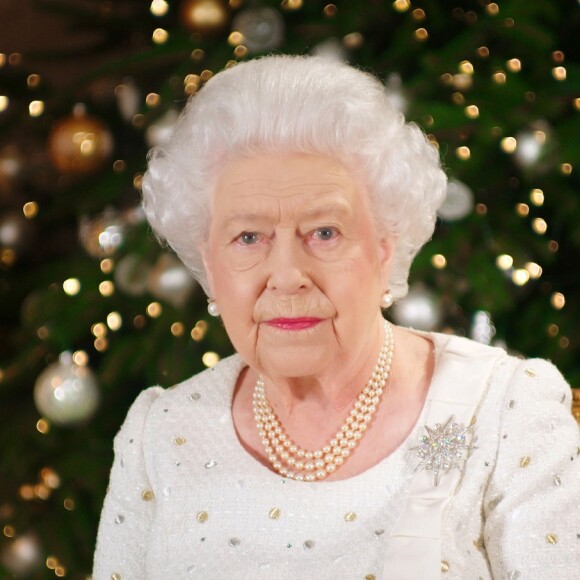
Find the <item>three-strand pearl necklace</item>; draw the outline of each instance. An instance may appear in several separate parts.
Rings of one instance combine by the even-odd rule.
[[[364,435],[377,409],[390,373],[394,349],[393,330],[385,320],[385,340],[380,353],[377,364],[368,382],[355,401],[349,415],[332,440],[322,447],[314,451],[308,451],[299,447],[285,432],[269,403],[263,379],[259,377],[254,389],[253,404],[256,426],[267,456],[273,468],[282,476],[300,481],[309,481],[322,480],[342,466],[351,455]]]

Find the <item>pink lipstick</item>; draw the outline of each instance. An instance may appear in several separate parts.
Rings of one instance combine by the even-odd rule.
[[[323,319],[312,317],[300,317],[296,318],[277,318],[266,321],[266,324],[284,330],[301,330],[313,327],[320,323]]]

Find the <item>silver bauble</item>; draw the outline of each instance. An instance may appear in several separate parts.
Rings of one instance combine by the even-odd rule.
[[[391,311],[394,321],[401,326],[410,327],[418,330],[429,331],[436,329],[440,324],[442,317],[441,307],[439,301],[431,291],[421,285],[417,284],[410,288],[409,292],[406,297],[396,302]]]
[[[470,337],[474,340],[483,344],[490,345],[496,332],[495,326],[493,324],[490,313],[486,311],[480,310],[475,312],[470,331]]]
[[[99,399],[99,391],[95,377],[88,367],[76,365],[73,361],[70,353],[66,352],[60,356],[58,361],[50,365],[38,376],[34,388],[34,402],[39,413],[54,423],[63,426],[73,425],[91,417],[98,407]]]
[[[167,302],[177,308],[181,307],[186,303],[193,291],[196,285],[195,280],[185,266],[174,255],[165,253],[161,255],[159,259],[149,274],[147,286],[150,293],[157,298]]]
[[[243,45],[247,47],[249,53],[265,52],[275,49],[280,46],[284,39],[284,20],[282,14],[277,9],[266,7],[249,8],[239,13],[234,19],[232,25],[232,30],[240,32],[243,36]]]
[[[145,138],[149,147],[154,147],[167,141],[171,136],[173,132],[175,124],[180,114],[175,109],[169,109],[164,115],[154,121],[147,129]]]
[[[121,259],[115,267],[114,278],[116,284],[119,289],[126,294],[132,296],[138,296],[143,295],[147,291],[150,268],[150,265],[137,254],[128,254]]]
[[[9,542],[5,543],[0,554],[0,561],[7,570],[16,577],[29,577],[41,565],[43,558],[42,550],[37,536],[31,533],[16,537]]]
[[[451,178],[448,182],[447,189],[447,194],[445,199],[438,211],[438,215],[444,220],[449,221],[453,221],[461,219],[467,216],[472,211],[474,204],[474,195],[470,188],[462,182],[456,179]]]
[[[25,218],[21,212],[13,211],[10,211],[0,216],[0,249],[8,249],[12,250],[17,254],[21,254],[29,248],[32,240],[34,229],[30,221]]]
[[[79,228],[79,237],[82,245],[88,254],[96,258],[100,258],[113,255],[118,248],[124,243],[126,225],[124,220],[118,212],[111,208],[107,208],[103,213],[92,218],[85,216],[81,217]]]

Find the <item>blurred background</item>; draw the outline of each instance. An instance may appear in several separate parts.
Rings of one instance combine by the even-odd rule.
[[[414,263],[409,296],[388,314],[399,324],[468,336],[484,343],[502,345],[514,354],[552,359],[573,386],[580,386],[580,43],[580,3],[576,0],[433,1],[385,0],[323,2],[316,0],[0,0],[0,578],[90,578],[97,523],[112,460],[112,440],[139,390],[156,383],[168,387],[232,353],[220,321],[208,318],[206,297],[173,255],[156,243],[139,209],[140,187],[148,148],[166,139],[183,104],[219,70],[272,51],[319,55],[346,61],[378,74],[396,107],[422,127],[441,154],[450,179],[448,197],[440,211],[436,234]]]

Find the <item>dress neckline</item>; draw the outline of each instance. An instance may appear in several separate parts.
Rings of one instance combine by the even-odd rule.
[[[360,485],[378,478],[384,479],[383,475],[390,473],[396,473],[404,468],[406,456],[410,447],[418,441],[418,431],[424,423],[429,410],[429,403],[434,384],[439,380],[439,370],[441,361],[445,354],[445,348],[450,337],[442,334],[427,332],[406,328],[406,330],[428,339],[432,342],[434,350],[434,366],[432,375],[418,419],[407,436],[395,450],[373,465],[361,472],[350,477],[338,480],[310,482],[300,482],[283,477],[271,470],[247,451],[239,438],[235,428],[232,413],[233,397],[237,381],[242,370],[247,366],[239,355],[235,355],[237,364],[232,370],[234,375],[231,388],[228,394],[228,409],[227,418],[224,425],[228,432],[228,436],[233,437],[238,454],[248,472],[258,477],[265,478],[272,482],[284,481],[287,485],[312,486],[330,491],[346,485]]]

